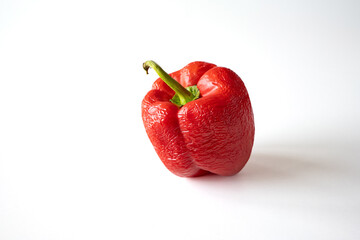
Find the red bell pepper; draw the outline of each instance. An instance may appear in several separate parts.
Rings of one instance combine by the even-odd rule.
[[[173,173],[182,177],[193,177],[211,173],[227,176],[236,174],[243,168],[250,156],[253,144],[255,130],[253,113],[248,93],[242,80],[236,73],[229,69],[204,62],[192,62],[180,70],[169,75],[158,65],[153,61],[146,61],[143,66],[147,73],[150,67],[154,69],[160,77],[154,83],[152,88],[143,99],[142,106],[142,117],[147,134],[162,162]]]

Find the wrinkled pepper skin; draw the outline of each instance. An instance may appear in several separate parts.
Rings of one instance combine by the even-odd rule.
[[[229,69],[204,62],[192,62],[180,70],[170,74],[175,80],[185,87],[197,85],[201,95],[199,99],[187,103],[180,108],[170,101],[174,94],[173,90],[166,85],[160,78],[155,81],[152,88],[143,99],[142,106],[142,116],[144,125],[149,138],[162,162],[173,173],[182,177],[193,177],[211,173],[219,175],[228,176],[238,173],[246,164],[250,156],[253,146],[255,129],[253,112],[247,90],[242,80],[236,73]]]

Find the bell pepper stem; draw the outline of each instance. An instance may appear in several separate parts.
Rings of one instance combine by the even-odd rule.
[[[152,67],[159,76],[171,89],[175,91],[175,92],[179,97],[179,98],[181,105],[185,105],[186,103],[191,101],[194,100],[194,95],[174,79],[167,73],[155,62],[151,60],[150,60],[143,63],[143,67],[147,74],[148,74],[148,69]]]

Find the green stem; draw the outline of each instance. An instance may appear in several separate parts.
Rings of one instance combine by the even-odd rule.
[[[159,76],[171,89],[175,91],[175,92],[179,97],[181,105],[184,105],[189,102],[193,100],[194,100],[194,95],[189,91],[185,88],[168,74],[155,62],[151,60],[150,60],[143,63],[143,67],[147,74],[148,74],[148,70],[151,66]]]

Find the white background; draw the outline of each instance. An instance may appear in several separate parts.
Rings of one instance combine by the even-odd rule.
[[[127,239],[359,239],[360,235],[360,106],[360,5],[358,1],[179,1],[20,1],[0,0],[0,240]],[[244,169],[233,177],[208,176],[194,179],[180,178],[172,174],[162,165],[145,133],[141,118],[141,101],[157,77],[153,70],[147,76],[140,65],[150,59],[157,61],[168,72],[178,70],[191,61],[200,60],[231,68],[241,76],[247,87],[253,106],[256,124],[256,138],[252,156]]]

